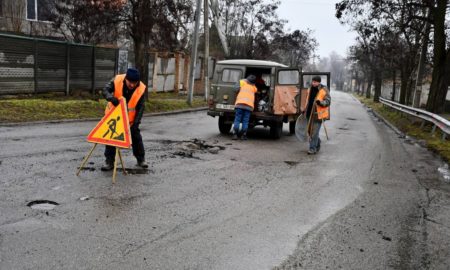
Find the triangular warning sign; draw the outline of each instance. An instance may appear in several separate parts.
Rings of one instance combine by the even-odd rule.
[[[124,98],[120,98],[120,103],[102,118],[100,122],[96,126],[89,134],[87,138],[87,142],[97,143],[114,146],[122,148],[130,148],[131,144],[130,128],[126,104]]]

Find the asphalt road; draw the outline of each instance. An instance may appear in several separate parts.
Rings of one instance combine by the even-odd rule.
[[[342,92],[332,92],[332,120],[327,123],[330,140],[326,140],[323,130],[321,135],[323,142],[321,152],[313,156],[306,155],[307,145],[288,135],[287,124],[280,140],[269,140],[268,129],[258,128],[249,133],[249,141],[232,141],[230,136],[218,135],[217,120],[202,112],[143,118],[142,130],[150,171],[144,175],[139,171],[127,176],[118,173],[116,185],[111,184],[112,173],[99,170],[103,162],[103,147],[97,148],[85,169],[78,178],[74,173],[92,145],[84,140],[96,122],[83,122],[0,127],[0,269],[293,269],[448,269],[450,265],[450,183],[444,174],[449,170],[439,158],[408,138],[402,138],[373,116],[354,98]],[[48,210],[33,209],[26,204],[37,200],[49,200],[59,204]],[[133,168],[135,160],[130,151],[124,151],[126,167]]]

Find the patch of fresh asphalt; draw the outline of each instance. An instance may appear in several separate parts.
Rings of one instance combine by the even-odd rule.
[[[360,268],[362,261],[365,269],[395,268],[403,262],[419,266],[428,260],[417,259],[416,252],[425,251],[431,265],[442,266],[447,260],[435,248],[435,243],[445,243],[436,233],[449,216],[439,207],[449,201],[436,178],[438,160],[425,150],[412,144],[405,144],[381,123],[373,120],[358,103],[345,93],[333,92],[333,118],[327,125],[330,141],[323,140],[322,152],[314,156],[306,156],[307,146],[297,142],[294,136],[283,136],[278,142],[267,139],[268,131],[260,128],[249,133],[250,141],[231,141],[230,136],[218,135],[217,119],[206,116],[205,112],[143,118],[142,129],[147,158],[151,165],[148,174],[117,175],[117,184],[111,185],[111,174],[99,171],[103,161],[103,147],[97,148],[88,165],[91,169],[83,171],[79,177],[75,176],[76,169],[92,146],[84,140],[94,124],[90,122],[31,125],[0,128],[0,167],[2,174],[0,181],[0,269],[269,269],[275,267],[289,269]],[[38,200],[46,200],[58,203],[52,210],[33,210],[26,204]],[[135,161],[130,151],[124,151],[126,167],[133,168]]]

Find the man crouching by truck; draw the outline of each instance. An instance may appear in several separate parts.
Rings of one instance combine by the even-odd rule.
[[[255,85],[256,79],[256,75],[250,75],[245,79],[239,80],[239,86],[236,87],[237,96],[235,104],[234,133],[232,139],[236,141],[239,137],[243,140],[247,140],[247,134],[248,126],[251,114],[254,108],[255,98],[255,93],[257,92],[257,88]],[[240,123],[242,123],[242,128],[243,129],[239,130]]]

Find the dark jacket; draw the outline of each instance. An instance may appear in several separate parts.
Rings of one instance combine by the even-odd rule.
[[[145,106],[145,95],[143,95],[139,100],[137,105],[136,106],[136,115],[133,126],[138,127],[141,121],[144,112]],[[114,77],[111,81],[106,84],[103,90],[103,95],[106,99],[108,102],[114,95],[115,88],[114,85]],[[123,85],[123,97],[127,100],[127,104],[131,97],[134,92],[134,90],[129,90],[124,80]],[[139,85],[139,83],[136,87],[136,89]]]

